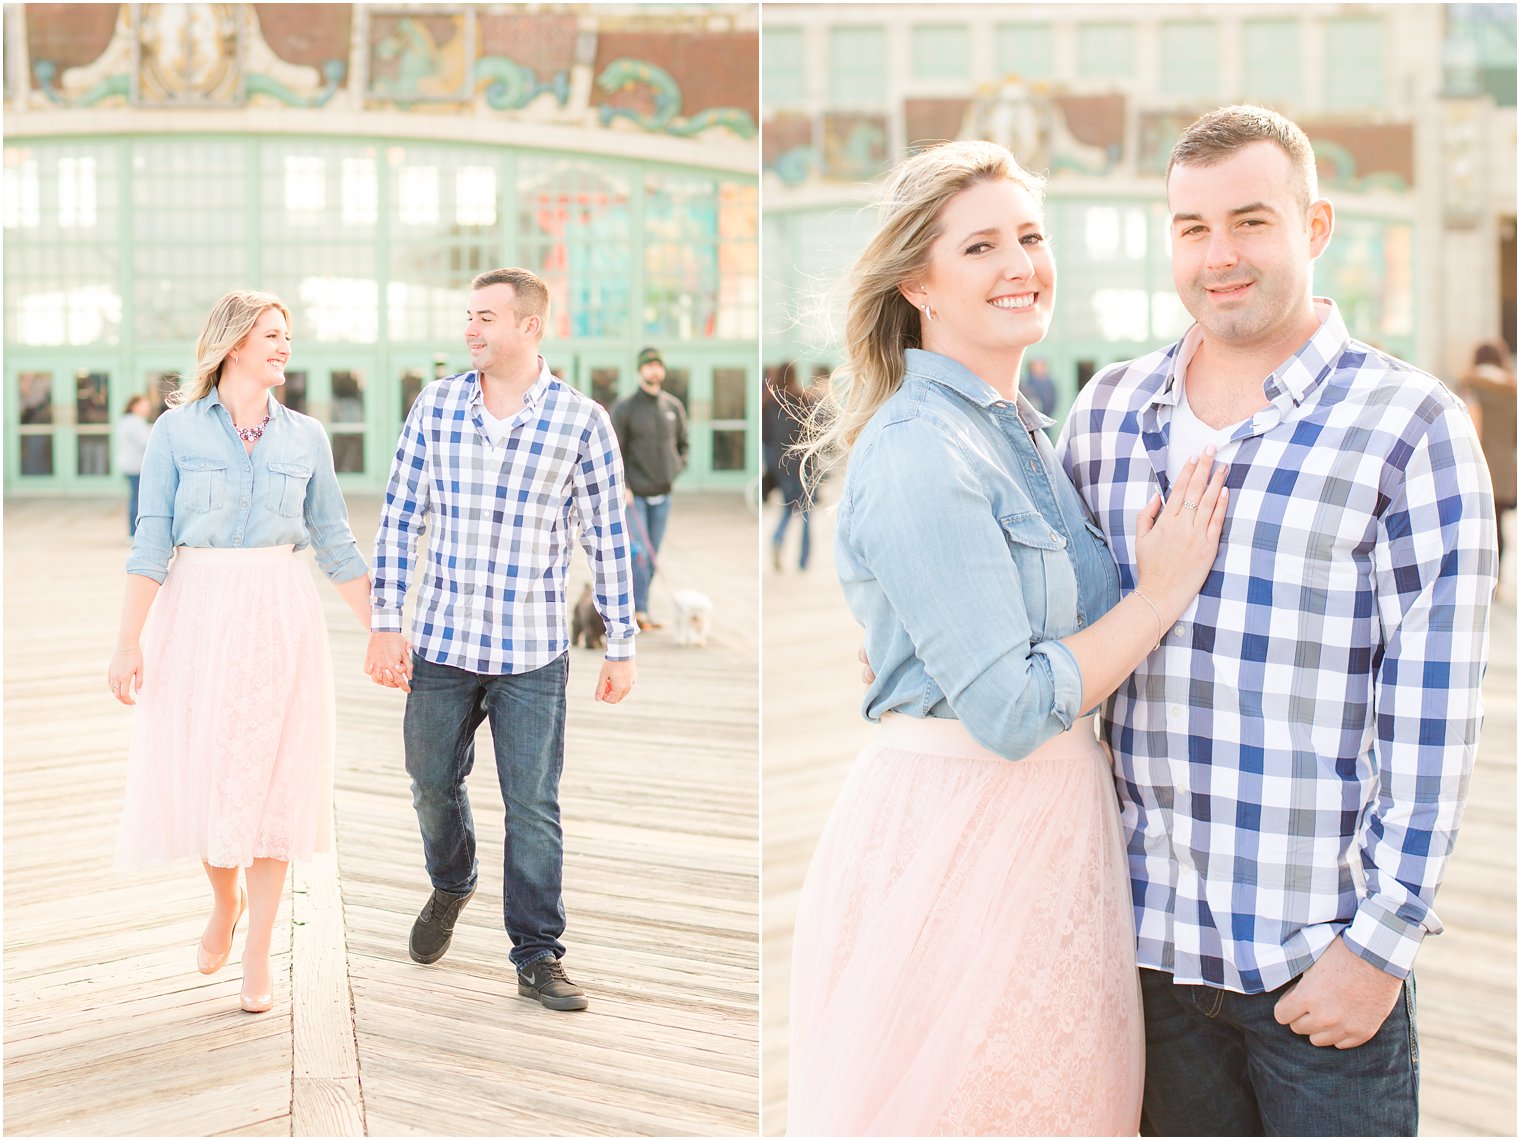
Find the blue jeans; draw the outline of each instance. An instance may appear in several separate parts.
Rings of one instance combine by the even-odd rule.
[[[506,807],[503,890],[504,924],[513,946],[509,958],[520,969],[542,958],[562,956],[565,918],[562,896],[563,841],[557,791],[563,764],[568,653],[539,669],[516,675],[486,675],[430,662],[413,653],[414,672],[404,714],[405,763],[423,842],[426,866],[434,889],[462,896],[474,890],[477,882],[476,839],[465,780],[473,768],[475,730],[489,716],[499,782]]]
[[[1317,1046],[1276,1021],[1272,1010],[1288,985],[1266,994],[1244,995],[1204,985],[1177,985],[1169,973],[1140,969],[1146,1032],[1146,1073],[1141,1135],[1180,1136],[1415,1136],[1418,1122],[1418,1063],[1413,975],[1407,979],[1400,997],[1377,1034],[1361,1046],[1345,1050]]]
[[[806,503],[788,500],[783,502],[778,526],[773,535],[772,540],[773,546],[781,547],[790,521],[794,511],[801,519],[801,534],[799,558],[799,568],[806,569],[810,554],[810,511]]]
[[[128,474],[126,478],[128,483],[128,502],[127,506],[129,537],[135,536],[139,499],[140,475]]]
[[[642,549],[647,535],[648,548],[644,550],[645,557],[634,559],[634,585],[635,611],[648,614],[649,591],[658,555],[666,529],[672,499],[667,495],[661,503],[650,503],[646,497],[633,496],[633,509],[638,519],[634,523],[634,541]]]

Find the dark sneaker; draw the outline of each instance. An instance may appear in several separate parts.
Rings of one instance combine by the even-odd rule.
[[[518,971],[518,995],[538,1000],[547,1008],[555,1010],[585,1010],[589,1004],[583,990],[568,980],[560,960],[551,956],[532,963],[525,968]]]
[[[443,957],[451,942],[453,930],[460,911],[473,895],[473,891],[468,895],[460,896],[434,889],[410,931],[409,952],[411,959],[422,964],[431,964]]]

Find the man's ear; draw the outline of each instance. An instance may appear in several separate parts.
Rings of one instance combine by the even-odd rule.
[[[1317,258],[1328,245],[1333,234],[1334,216],[1333,206],[1329,200],[1321,198],[1311,203],[1309,207],[1308,225],[1309,231],[1311,257]]]

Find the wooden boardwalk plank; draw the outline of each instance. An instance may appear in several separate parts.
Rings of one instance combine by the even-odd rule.
[[[758,636],[755,521],[734,495],[678,498],[664,554],[666,576],[714,598],[709,646],[683,651],[665,631],[641,639],[636,693],[616,709],[590,701],[598,656],[574,651],[562,800],[566,841],[567,966],[592,997],[586,1014],[555,1014],[517,996],[501,919],[501,803],[484,728],[470,785],[480,838],[481,885],[443,962],[422,968],[406,958],[406,934],[428,888],[400,749],[401,695],[373,686],[360,670],[365,638],[329,586],[318,586],[332,637],[339,703],[336,858],[297,869],[276,930],[277,1009],[256,1019],[237,1010],[238,962],[210,979],[194,973],[193,957],[210,894],[193,865],[115,876],[110,869],[130,716],[107,697],[102,675],[115,627],[126,551],[116,502],[18,499],[5,502],[5,1131],[18,1134],[343,1135],[347,1134],[754,1135],[758,1124]],[[371,543],[377,502],[350,503],[361,548]],[[656,613],[669,602],[657,583]]]
[[[1425,941],[1417,963],[1418,1021],[1421,1043],[1421,1133],[1446,1135],[1514,1135],[1516,1127],[1516,597],[1515,564],[1511,558],[1493,621],[1491,661],[1485,683],[1486,723],[1462,827],[1436,906],[1447,932]],[[873,731],[857,714],[862,691],[855,655],[862,636],[846,608],[831,565],[833,513],[826,507],[813,515],[815,565],[806,573],[765,571],[763,584],[762,707],[764,833],[762,848],[764,891],[762,943],[762,1118],[765,1135],[785,1131],[787,1020],[792,926],[803,874],[849,764]]]

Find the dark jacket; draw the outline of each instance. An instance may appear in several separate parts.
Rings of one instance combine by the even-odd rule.
[[[689,450],[685,410],[679,399],[663,390],[652,396],[640,388],[616,402],[611,410],[611,418],[621,449],[628,486],[634,495],[643,497],[669,493],[676,477],[685,469]]]

